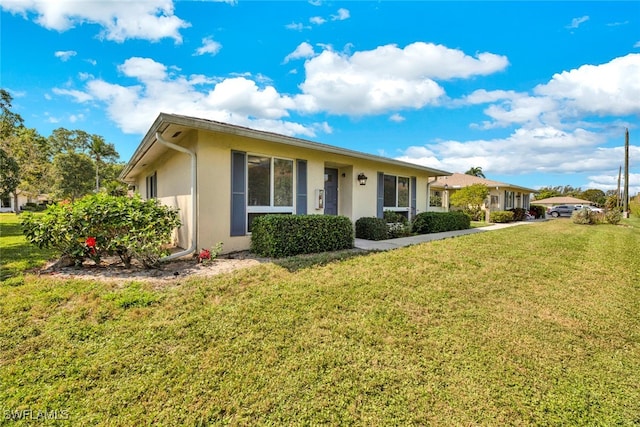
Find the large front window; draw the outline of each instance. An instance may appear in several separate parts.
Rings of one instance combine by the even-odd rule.
[[[384,208],[409,208],[409,185],[410,179],[407,177],[402,177],[391,175],[384,175]]]
[[[248,230],[251,231],[251,223],[255,217],[267,214],[293,214],[293,160],[256,155],[247,155],[247,197]]]

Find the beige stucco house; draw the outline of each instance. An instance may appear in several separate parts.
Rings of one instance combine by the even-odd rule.
[[[430,189],[430,210],[439,211],[448,211],[450,207],[449,201],[452,194],[460,189],[473,184],[482,184],[487,186],[490,190],[489,195],[482,208],[483,210],[498,211],[519,208],[530,209],[531,194],[537,190],[524,187],[460,173],[454,173],[449,176],[444,176],[439,178],[433,182],[429,183]]]
[[[224,253],[249,249],[252,219],[265,214],[318,214],[348,216],[353,222],[362,217],[382,217],[384,210],[397,211],[410,218],[428,209],[428,182],[451,173],[391,159],[291,137],[203,119],[161,113],[154,122],[120,176],[145,198],[156,198],[164,204],[179,208],[183,225],[177,232],[176,243],[187,252],[222,242]]]

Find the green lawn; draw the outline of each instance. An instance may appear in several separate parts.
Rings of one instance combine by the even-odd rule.
[[[62,425],[444,425],[639,425],[640,417],[640,219],[630,219],[622,225],[577,226],[570,221],[550,221],[444,240],[383,253],[376,253],[294,270],[270,263],[210,279],[185,280],[164,289],[133,282],[111,284],[83,281],[58,281],[26,274],[21,284],[0,282],[0,424],[25,425],[6,418],[19,410],[63,411]]]

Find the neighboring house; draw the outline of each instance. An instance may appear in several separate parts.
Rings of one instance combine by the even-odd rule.
[[[14,196],[12,192],[8,197],[0,199],[0,212],[16,212],[17,210],[14,206]],[[21,194],[18,194],[18,209],[22,206],[31,201],[31,199]]]
[[[575,204],[584,205],[593,205],[593,202],[586,200],[568,196],[560,196],[556,197],[552,197],[538,200],[533,200],[532,203],[533,204],[544,206],[548,208],[559,205],[577,205]]]
[[[362,217],[382,217],[385,210],[392,210],[411,218],[428,208],[428,180],[451,173],[404,162],[286,136],[203,119],[161,113],[145,136],[120,176],[145,198],[156,198],[164,204],[179,208],[183,225],[176,234],[177,246],[191,250],[213,246],[222,241],[224,253],[249,249],[251,224],[256,217],[267,214],[319,214],[348,216],[353,222]]]
[[[448,211],[450,207],[449,201],[452,194],[462,188],[475,184],[484,184],[489,188],[490,193],[482,208],[483,210],[498,211],[519,208],[529,209],[531,196],[536,190],[511,184],[491,180],[461,173],[454,173],[450,176],[439,177],[436,181],[430,182],[430,210],[439,211]]]

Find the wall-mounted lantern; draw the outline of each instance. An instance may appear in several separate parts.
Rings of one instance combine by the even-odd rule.
[[[360,185],[366,185],[367,180],[368,178],[364,173],[360,173],[357,178],[358,181]]]

